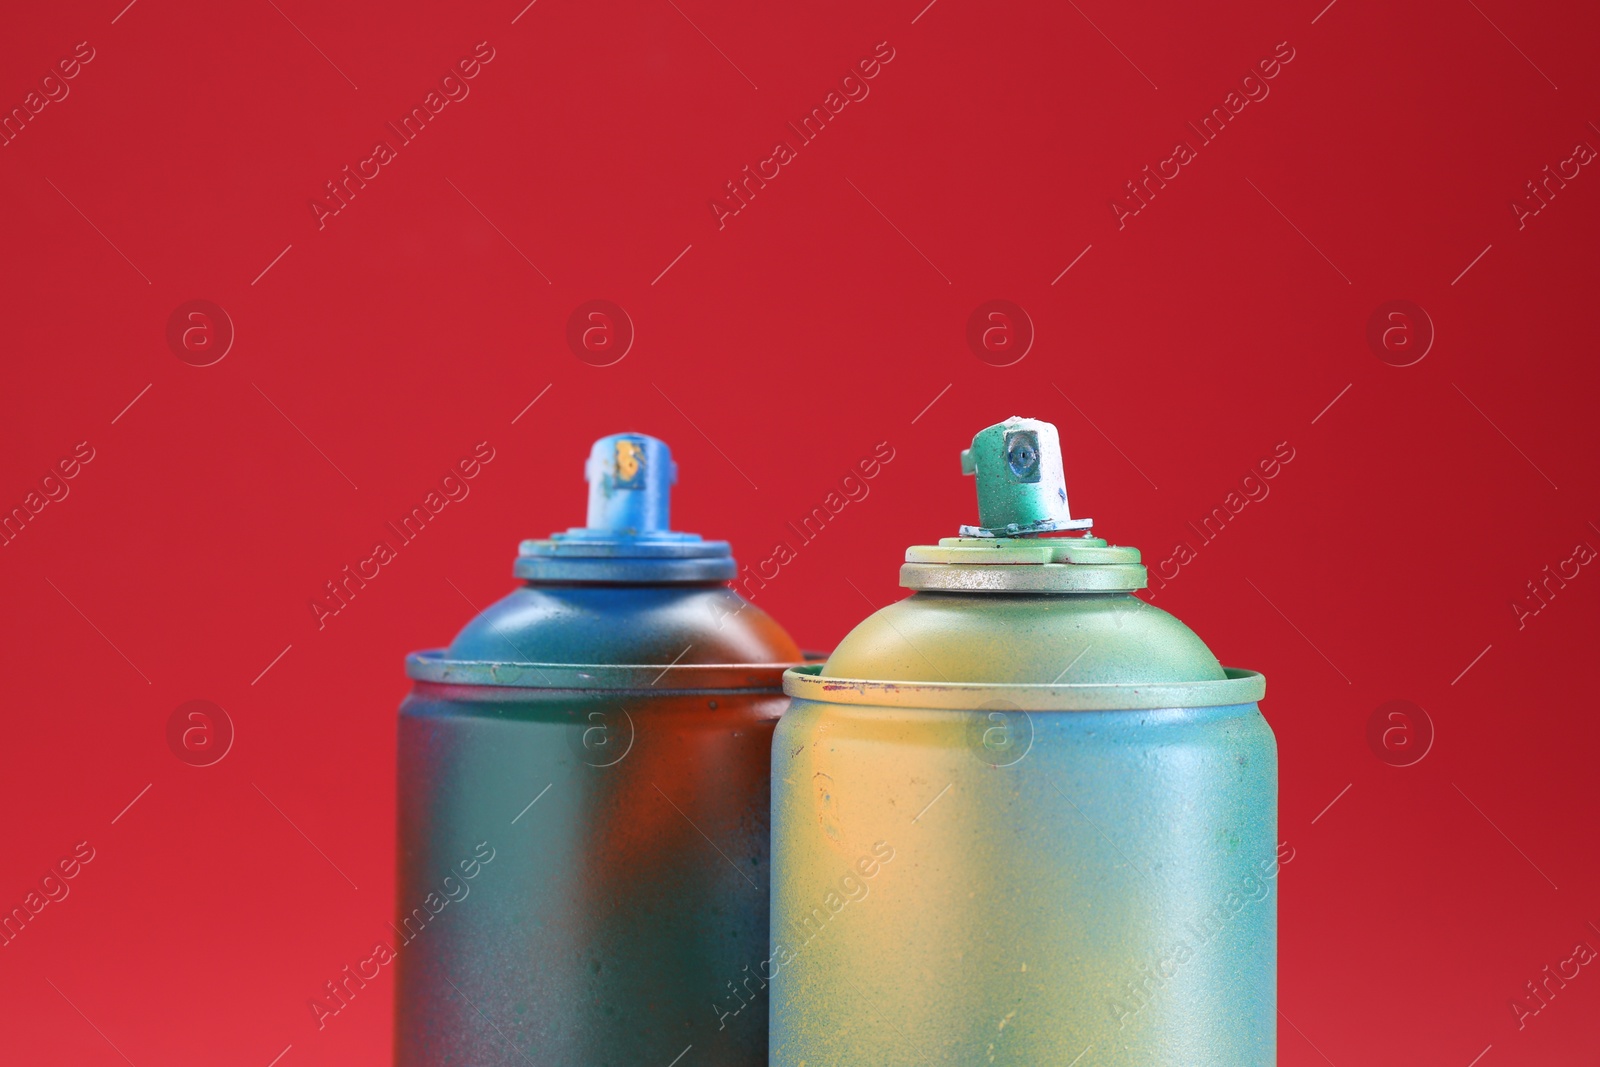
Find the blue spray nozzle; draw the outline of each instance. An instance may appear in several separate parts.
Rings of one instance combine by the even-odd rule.
[[[625,433],[606,436],[594,442],[584,471],[589,485],[586,527],[592,530],[607,530],[637,536],[670,530],[670,493],[678,473],[669,448],[662,440],[641,434]]]
[[[523,543],[514,571],[520,578],[539,581],[651,584],[732,580],[738,573],[727,541],[706,541],[696,534],[671,530],[670,495],[678,471],[666,442],[644,434],[626,433],[604,436],[594,443],[585,464],[588,495],[586,525]]]

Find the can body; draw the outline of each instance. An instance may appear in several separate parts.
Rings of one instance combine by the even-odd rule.
[[[775,734],[773,776],[772,1063],[838,1065],[1089,1064],[1101,1067],[1252,1067],[1275,1062],[1276,844],[1276,742],[1254,704],[1123,710],[1054,710],[1005,699],[1003,688],[967,708],[917,707],[916,686],[886,687],[883,701],[851,703],[865,687],[836,684],[818,701],[799,695]]]
[[[420,682],[401,708],[396,1063],[404,1067],[486,1063],[666,1064],[693,1044],[696,1063],[747,1067],[765,1062],[765,1014],[729,1018],[713,1008],[757,961],[767,945],[769,747],[774,723],[786,700],[775,688],[651,690],[646,677],[638,688],[602,690],[452,686]]]

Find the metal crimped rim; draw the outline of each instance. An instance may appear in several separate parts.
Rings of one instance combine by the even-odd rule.
[[[448,659],[444,648],[411,653],[406,660],[406,673],[411,680],[448,685],[508,687],[539,689],[675,690],[768,690],[779,693],[784,670],[807,664],[784,663],[762,664],[610,664],[606,665]]]
[[[735,578],[739,572],[732,556],[709,557],[690,557],[544,556],[526,555],[518,557],[513,568],[514,576],[525,580],[555,582],[585,582],[647,584],[721,583]]]
[[[1259,701],[1265,694],[1265,677],[1257,672],[1225,667],[1226,680],[1158,683],[1071,684],[1064,685],[878,681],[820,676],[821,665],[809,664],[787,670],[783,676],[783,692],[794,698],[828,703],[940,710],[979,710],[995,701],[1025,711],[1145,710],[1242,705]]]
[[[1017,564],[942,563],[905,562],[900,568],[900,586],[918,591],[975,593],[1007,592],[1068,593],[1132,592],[1148,587],[1147,568],[1141,563],[1073,564],[1069,563]]]

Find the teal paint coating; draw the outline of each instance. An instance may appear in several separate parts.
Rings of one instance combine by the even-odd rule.
[[[980,514],[979,525],[961,527],[964,536],[990,537],[1015,536],[1092,527],[1092,520],[1071,518],[1057,428],[1048,422],[1015,417],[979,432],[961,455],[962,473],[975,476]]]
[[[901,582],[914,593],[860,623],[822,667],[789,670],[784,689],[795,699],[774,733],[771,1062],[775,1065],[1092,1064],[1096,1067],[1261,1067],[1275,1062],[1276,913],[1279,866],[1276,748],[1256,703],[1265,690],[1260,675],[1224,667],[1181,621],[1131,595],[1146,582],[1137,552],[1090,537],[976,537],[968,535],[910,549]],[[981,471],[998,459],[1031,475],[1029,455],[1012,464],[1018,422],[1051,442],[1032,420],[1009,420],[978,435],[965,462]],[[989,501],[979,511],[991,531],[1029,515]]]

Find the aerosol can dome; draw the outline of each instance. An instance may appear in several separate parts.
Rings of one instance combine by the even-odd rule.
[[[1049,422],[1015,417],[979,431],[961,455],[962,472],[976,476],[979,523],[959,527],[962,535],[908,548],[899,583],[917,594],[884,608],[855,627],[830,657],[820,676],[935,683],[1083,685],[1222,682],[1228,675],[1200,638],[1174,616],[1130,594],[1148,584],[1138,548],[1113,545],[1089,532],[1093,521],[1070,514],[1058,432]]]
[[[728,542],[670,529],[670,495],[679,473],[667,443],[642,433],[617,433],[595,440],[583,467],[588,487],[586,525],[522,542],[512,571],[525,584],[471,618],[445,650],[415,653],[407,662],[413,679],[474,684],[553,684],[563,679],[585,687],[602,683],[595,671],[579,671],[568,680],[559,664],[634,665],[645,683],[668,662],[679,666],[793,663],[802,658],[796,643],[769,615],[724,585],[738,570]]]

